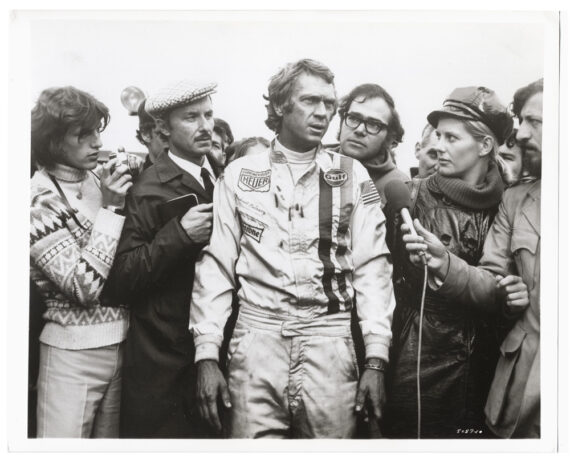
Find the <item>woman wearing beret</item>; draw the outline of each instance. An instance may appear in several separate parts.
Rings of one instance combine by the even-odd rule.
[[[392,326],[393,335],[387,385],[388,397],[384,420],[384,432],[390,438],[438,438],[489,437],[484,421],[483,409],[497,359],[498,347],[495,315],[443,298],[432,285],[428,286],[425,298],[422,333],[420,382],[421,396],[421,423],[418,431],[417,371],[421,297],[425,273],[409,261],[402,239],[399,220],[396,216],[392,221],[392,251],[394,259],[394,283],[397,303]],[[415,179],[409,183],[412,197],[411,216],[419,220],[424,228],[437,235],[450,251],[475,266],[482,254],[484,241],[500,202],[504,188],[495,159],[499,148],[512,128],[512,121],[493,91],[481,86],[455,89],[444,103],[443,108],[429,114],[428,121],[435,127],[438,140],[439,172],[425,179]]]
[[[116,160],[109,161],[102,169],[99,177],[92,172],[97,166],[98,153],[102,145],[100,134],[109,121],[108,108],[91,95],[73,87],[44,89],[32,111],[31,132],[32,160],[39,166],[31,182],[30,275],[47,307],[43,317],[46,322],[40,337],[40,357],[38,382],[37,437],[118,437],[121,380],[122,346],[128,327],[128,313],[124,308],[103,303],[100,296],[114,259],[124,219],[119,213],[132,180],[125,165],[118,165]]]

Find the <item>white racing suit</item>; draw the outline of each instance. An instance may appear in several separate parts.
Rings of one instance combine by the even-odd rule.
[[[228,166],[215,187],[213,229],[210,243],[197,263],[190,314],[190,325],[196,345],[196,361],[207,359],[217,360],[225,324],[231,311],[232,294],[238,278],[240,312],[228,351],[228,383],[232,404],[227,428],[231,437],[351,437],[357,424],[354,410],[358,373],[350,329],[350,309],[356,307],[368,357],[388,359],[394,301],[388,249],[385,242],[385,221],[378,194],[364,167],[353,159],[318,147],[315,160],[295,184],[285,154],[274,150],[273,144],[267,152],[238,159]]]

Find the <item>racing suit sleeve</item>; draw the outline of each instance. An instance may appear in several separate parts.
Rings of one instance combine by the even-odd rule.
[[[373,183],[366,175],[366,180],[360,175],[360,184],[351,223],[354,272],[353,277],[353,286],[355,291],[357,311],[365,345],[365,353],[366,359],[374,357],[388,361],[388,352],[391,339],[391,324],[395,302],[392,281],[392,265],[389,258],[389,251],[385,240],[386,234],[386,221],[381,208],[380,198]]]
[[[197,262],[190,308],[190,319],[189,328],[193,334],[196,348],[195,362],[206,359],[218,361],[219,357],[219,349],[222,343],[224,326],[231,312],[232,292],[235,288],[235,267],[239,252],[239,244],[241,237],[241,229],[236,209],[231,172],[227,169],[215,187],[213,201],[213,228],[210,243],[203,251]]]
[[[474,305],[487,310],[494,310],[500,305],[501,300],[497,299],[495,274],[503,276],[517,273],[511,253],[511,227],[504,202],[500,203],[499,209],[484,244],[483,254],[478,267],[471,266],[457,256],[450,254],[450,263],[448,273],[437,291],[448,298],[457,299],[466,304]]]

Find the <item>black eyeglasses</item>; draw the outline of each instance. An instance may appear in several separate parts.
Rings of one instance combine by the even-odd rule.
[[[347,126],[355,130],[363,123],[368,134],[375,135],[381,132],[382,130],[387,129],[388,125],[380,121],[372,119],[364,119],[352,113],[348,113],[345,117],[344,121]]]

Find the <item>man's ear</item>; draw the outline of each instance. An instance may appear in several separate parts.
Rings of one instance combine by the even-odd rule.
[[[419,152],[421,148],[420,142],[416,142],[415,147],[415,151],[414,153],[417,160],[419,157]]]
[[[275,112],[278,116],[282,117],[284,112],[283,110],[283,106],[279,106],[275,104],[272,104],[273,108]]]
[[[168,137],[170,136],[170,132],[169,125],[167,121],[161,118],[156,118],[156,123],[157,127],[162,134]]]
[[[141,137],[145,143],[150,144],[151,140],[151,137],[149,132],[147,131],[141,131],[140,134]]]

